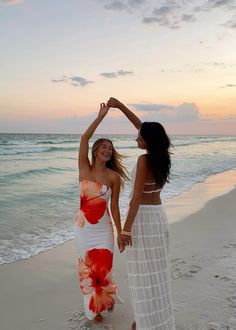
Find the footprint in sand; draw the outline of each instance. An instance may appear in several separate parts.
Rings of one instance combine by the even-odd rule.
[[[172,260],[171,275],[173,279],[181,278],[185,278],[186,279],[191,278],[202,269],[201,268],[199,265],[192,264],[188,264],[185,260],[182,260],[178,258]]]
[[[229,306],[232,308],[236,308],[236,295],[234,294],[232,295],[227,297],[227,299],[229,302]]]
[[[219,279],[223,281],[228,282],[232,281],[232,278],[230,278],[226,276],[220,276]]]
[[[209,323],[207,326],[207,330],[234,330],[235,328],[231,326],[232,325],[228,323],[216,322],[211,322],[213,323]]]
[[[223,248],[227,249],[232,248],[236,248],[236,243],[230,243],[228,244],[223,246]]]
[[[201,267],[197,265],[190,265],[190,268],[189,273],[193,273],[191,274],[198,273],[201,269]]]
[[[233,316],[229,319],[229,323],[232,328],[232,329],[236,329],[236,317],[234,316]]]
[[[230,257],[227,255],[221,255],[223,256],[219,256],[213,257],[217,260],[219,260],[224,259]],[[225,248],[225,247],[224,246],[224,248]]]

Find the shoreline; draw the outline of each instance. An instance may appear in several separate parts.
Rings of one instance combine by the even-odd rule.
[[[203,181],[197,182],[191,187],[177,195],[173,197],[167,199],[162,202],[166,210],[170,224],[176,222],[183,220],[187,216],[196,212],[202,208],[208,201],[221,195],[225,194],[233,189],[235,185],[232,181],[231,177],[236,176],[236,168],[231,169],[223,172],[213,174],[209,176]],[[0,263],[0,267],[4,265],[8,265],[16,263],[23,261],[29,260],[41,254],[57,248],[74,240],[71,238],[59,244],[49,247],[48,248],[28,257],[13,261],[9,262]],[[199,198],[195,199],[196,194]],[[182,204],[185,204],[183,209]]]
[[[235,221],[236,207],[235,169],[214,175],[207,180],[196,185],[184,193],[164,203],[165,208],[170,219],[171,235],[171,266],[174,309],[176,318],[177,330],[214,330],[225,329],[236,330],[236,321],[233,316],[236,311],[236,301],[235,297],[236,287],[236,252],[235,235],[236,225]],[[58,330],[83,329],[80,322],[84,319],[81,311],[83,307],[82,297],[77,279],[77,259],[74,241],[70,241],[32,257],[9,264],[0,265],[0,319],[4,330]],[[127,283],[125,253],[121,254],[115,249],[113,273],[122,298],[126,304],[117,304],[113,314],[104,313],[107,320],[107,329],[120,330],[127,330],[132,321],[132,312]]]
[[[170,223],[173,223],[184,220],[186,217],[202,209],[206,204],[206,203],[215,198],[225,195],[236,187],[236,179],[235,181],[231,178],[236,178],[236,168],[234,168],[223,172],[217,173],[207,177],[204,181],[196,183],[189,189],[174,197],[169,199],[163,203],[166,209],[168,217]],[[182,204],[185,204],[183,209]]]

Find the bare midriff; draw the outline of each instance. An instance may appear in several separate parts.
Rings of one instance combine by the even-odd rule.
[[[139,204],[144,205],[157,205],[161,204],[160,192],[154,192],[152,193],[143,193],[142,196],[141,203]]]

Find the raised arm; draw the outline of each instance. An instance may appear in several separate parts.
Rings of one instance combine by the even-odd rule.
[[[111,107],[120,109],[130,121],[135,127],[138,131],[140,128],[142,123],[140,119],[130,110],[122,103],[118,100],[112,97],[111,97],[107,103],[108,106]]]
[[[88,155],[89,147],[89,140],[92,136],[96,129],[108,112],[109,108],[110,107],[104,104],[106,103],[101,103],[100,105],[100,109],[97,117],[91,124],[83,134],[81,137],[78,158],[78,163],[79,171],[80,171],[86,167],[90,166]]]

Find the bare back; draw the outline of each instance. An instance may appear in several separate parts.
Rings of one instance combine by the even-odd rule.
[[[133,190],[132,188],[132,196],[134,192],[135,193],[136,193],[135,189],[137,190],[141,188],[142,189],[141,194],[141,199],[140,204],[143,205],[157,205],[161,204],[161,200],[160,195],[161,189],[155,185],[155,180],[151,166],[147,158],[147,155],[142,155],[133,170],[131,174]],[[140,184],[139,186],[139,181],[143,181]]]

